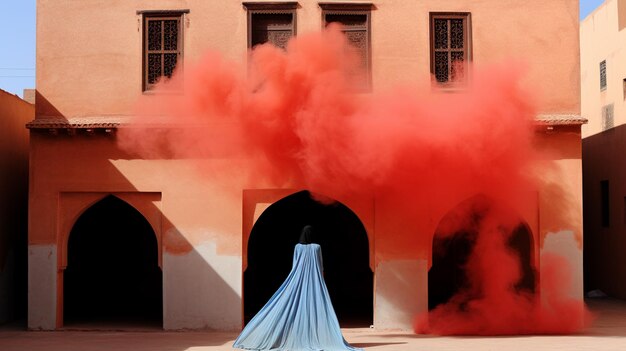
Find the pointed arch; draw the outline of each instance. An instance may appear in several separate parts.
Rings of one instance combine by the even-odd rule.
[[[373,273],[370,267],[370,243],[364,225],[356,214],[346,206],[338,202],[326,204],[315,201],[308,191],[300,191],[282,198],[265,209],[252,228],[248,242],[246,255],[248,264],[244,272],[244,317],[247,322],[263,306],[286,277],[291,269],[293,250],[298,240],[302,227],[307,224],[313,225],[319,234],[319,242],[322,247],[326,283],[341,325],[371,325],[373,317]]]
[[[470,284],[466,271],[466,266],[480,235],[480,228],[487,217],[498,211],[497,216],[499,232],[506,236],[505,245],[517,256],[520,267],[520,277],[514,287],[519,291],[523,290],[530,293],[535,293],[538,281],[536,273],[536,249],[533,234],[527,222],[521,217],[505,206],[484,195],[479,194],[462,201],[443,216],[436,229],[432,240],[431,265],[428,274],[428,306],[430,310],[449,301],[462,290],[466,289]]]
[[[64,270],[67,265],[67,246],[71,230],[80,216],[95,204],[109,196],[113,196],[123,201],[136,210],[146,219],[152,228],[157,240],[159,256],[159,266],[162,266],[161,214],[160,204],[161,200],[161,193],[152,192],[63,192],[59,196],[59,219],[57,240],[58,254],[58,265],[60,270]]]
[[[63,324],[69,321],[87,323],[132,322],[157,324],[162,327],[162,274],[159,264],[159,245],[155,231],[147,219],[132,205],[116,196],[108,194],[101,198],[80,213],[67,236],[66,263],[62,280],[62,306]]]

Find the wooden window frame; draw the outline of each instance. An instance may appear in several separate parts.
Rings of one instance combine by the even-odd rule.
[[[184,53],[184,27],[185,15],[190,10],[147,10],[143,11],[137,11],[137,14],[142,16],[142,91],[145,93],[151,93],[156,83],[149,83],[149,75],[148,60],[149,54],[157,53],[162,55],[175,53],[177,56],[175,69],[179,71],[183,69]],[[148,47],[148,34],[149,36],[148,26],[151,21],[162,21],[165,20],[178,20],[177,50],[150,50]],[[164,72],[164,59],[162,59],[162,72]],[[162,38],[162,43],[164,42]]]
[[[292,14],[292,19],[291,25],[289,28],[292,32],[292,38],[297,35],[296,28],[297,30],[297,20],[296,11],[298,7],[298,2],[243,2],[242,4],[247,11],[247,48],[252,49],[252,39],[253,17],[255,15],[264,14],[268,15],[277,14]]]
[[[463,87],[469,82],[471,75],[469,66],[473,59],[471,13],[469,12],[429,12],[430,64],[430,71],[433,85],[442,88],[454,89]],[[448,35],[448,46],[444,49],[435,49],[435,19],[444,19],[448,20],[457,19],[462,19],[464,24],[464,46],[462,50],[455,50],[450,47],[450,35]],[[452,66],[451,54],[448,55],[448,81],[444,82],[438,82],[435,73],[436,66],[435,57],[435,52],[446,52],[450,53],[454,51],[458,52],[462,51],[465,57],[464,64],[464,76],[462,80],[458,81],[450,81],[450,77]]]
[[[345,28],[344,31],[353,31],[366,30],[366,47],[365,62],[366,86],[358,90],[363,90],[363,92],[370,92],[372,89],[372,69],[371,46],[371,13],[374,5],[370,3],[318,3],[322,11],[322,28],[326,27],[328,23],[326,19],[328,15],[351,16],[349,15],[361,16],[365,16],[366,20],[365,25]]]

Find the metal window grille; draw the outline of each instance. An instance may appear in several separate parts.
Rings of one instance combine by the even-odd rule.
[[[601,90],[605,90],[607,88],[607,84],[606,65],[606,60],[602,60],[604,61],[600,62],[600,86]]]
[[[614,104],[610,104],[602,107],[602,131],[607,130],[614,127]]]
[[[466,80],[469,63],[471,60],[471,48],[470,17],[470,13],[431,13],[430,18],[431,65],[431,73],[434,77],[435,81],[440,84],[446,84],[456,82],[462,82]]]

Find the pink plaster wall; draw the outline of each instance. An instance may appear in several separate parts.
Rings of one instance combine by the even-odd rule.
[[[540,96],[540,111],[555,113],[579,113],[580,106],[579,97],[578,12],[578,2],[570,0],[544,1],[540,0],[522,1],[505,1],[483,0],[474,1],[444,0],[425,1],[393,1],[376,4],[378,10],[374,12],[372,33],[374,70],[374,85],[381,87],[397,81],[423,79],[429,75],[430,60],[429,47],[429,12],[471,12],[473,58],[474,64],[485,64],[506,60],[519,61],[528,64],[528,76],[525,83],[532,87]],[[401,27],[390,23],[402,23]]]
[[[129,115],[141,90],[142,41],[141,18],[135,11],[155,9],[189,9],[184,26],[184,58],[194,60],[208,49],[219,50],[227,59],[245,60],[247,26],[245,9],[240,3],[232,1],[145,1],[125,2],[89,1],[79,4],[65,0],[42,0],[38,2],[37,103],[37,118],[59,115],[66,117],[89,116]],[[526,83],[539,93],[542,113],[579,113],[578,2],[571,0],[522,0],[510,1],[482,0],[478,1],[442,0],[417,1],[396,0],[373,4],[371,33],[374,89],[379,89],[400,81],[410,82],[428,77],[430,68],[429,39],[429,12],[472,12],[473,59],[477,65],[507,60],[518,60],[528,64],[529,70]],[[321,11],[316,1],[302,0],[297,13],[298,34],[319,30],[321,26]]]
[[[183,256],[204,242],[215,242],[218,255],[242,257],[252,223],[250,206],[260,199],[245,200],[246,179],[220,178],[220,171],[236,167],[243,160],[222,159],[138,159],[119,150],[112,135],[52,135],[40,131],[32,133],[29,232],[29,244],[57,244],[76,215],[73,211],[58,211],[60,193],[161,193],[158,210],[161,214],[161,245],[164,253]],[[39,0],[37,7],[37,99],[36,118],[130,116],[138,97],[142,95],[142,19],[137,10],[190,10],[184,17],[184,56],[186,60],[196,59],[207,49],[217,50],[229,60],[246,60],[246,9],[237,1],[171,0],[122,2],[99,1]],[[539,114],[580,114],[578,27],[578,0],[475,0],[394,0],[374,3],[371,20],[373,90],[380,90],[400,82],[414,83],[429,78],[430,63],[429,42],[429,12],[471,12],[473,60],[477,65],[513,60],[528,64],[528,75],[523,82],[537,93]],[[382,261],[405,260],[430,261],[431,238],[440,219],[458,203],[449,203],[450,207],[432,208],[430,199],[418,199],[425,213],[409,226],[396,221],[384,199],[345,199],[347,205],[362,219],[369,235],[374,268]],[[555,228],[566,228],[580,235],[582,226],[580,218],[580,153],[579,132],[556,128],[551,135],[538,134],[538,148],[555,150],[546,154],[547,168],[555,169],[565,185],[563,190],[573,201],[566,210],[574,212],[573,221],[561,219],[559,208],[549,206],[550,188],[539,187],[539,208],[521,209],[521,215],[530,225],[534,235],[542,236]],[[297,12],[297,34],[321,29],[321,11],[316,0],[300,0]],[[227,273],[234,276],[242,273],[238,270]],[[418,305],[425,305],[422,296]]]
[[[31,176],[35,181],[31,183],[30,229],[29,242],[33,244],[63,243],[79,214],[100,197],[112,193],[136,207],[149,221],[155,229],[162,231],[164,248],[170,252],[188,253],[191,244],[221,237],[220,253],[239,254],[241,245],[230,236],[222,233],[233,233],[237,239],[241,232],[240,220],[241,194],[234,190],[207,181],[197,168],[202,162],[191,162],[184,160],[136,160],[118,149],[114,136],[61,135],[53,136],[40,131],[32,134],[31,162],[36,165],[31,171]],[[162,194],[158,200],[146,199],[152,206],[133,203],[133,193],[148,194]],[[204,162],[218,174],[221,167],[230,167],[230,163],[210,162]],[[58,206],[60,200],[65,205],[62,212],[48,210]],[[80,195],[80,199],[71,199]],[[59,230],[50,231],[51,227]]]

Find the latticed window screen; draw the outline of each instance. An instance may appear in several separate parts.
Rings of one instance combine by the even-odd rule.
[[[607,85],[606,65],[606,60],[602,60],[604,61],[600,62],[600,86],[601,90],[602,90],[606,89]]]
[[[365,90],[369,89],[371,84],[370,55],[370,42],[369,23],[370,11],[354,11],[350,12],[332,11],[328,11],[324,13],[324,21],[326,25],[334,22],[340,24],[349,44],[354,48],[359,57],[360,65],[357,69],[354,76],[357,87]]]
[[[471,53],[470,18],[469,14],[438,14],[431,14],[430,38],[431,40],[431,72],[437,82],[442,84],[461,81],[465,80],[468,67],[468,63],[471,59]]]
[[[154,86],[161,77],[171,77],[173,72],[177,65],[182,59],[182,44],[181,15],[177,14],[176,15],[148,16],[144,17],[144,90],[148,90]]]
[[[298,6],[298,2],[242,2],[248,13],[248,48],[253,48],[254,46],[266,43],[270,43],[280,48],[285,49],[290,38],[296,35],[296,10]]]
[[[602,107],[602,130],[606,130],[614,127],[614,107],[613,103],[608,105]]]
[[[294,37],[294,17],[293,13],[251,13],[250,18],[250,37],[250,48],[260,44],[268,43],[268,42],[278,47],[285,49],[290,38]]]

